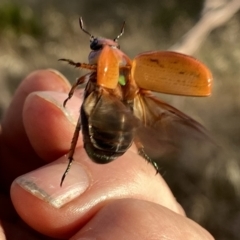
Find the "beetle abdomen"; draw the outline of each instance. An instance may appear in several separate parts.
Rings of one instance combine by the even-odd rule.
[[[99,94],[98,90],[94,89],[91,93],[87,92],[86,97],[82,106],[81,110],[82,130],[83,136],[84,146],[90,158],[94,161],[98,163],[107,163],[111,161],[124,154],[131,145],[135,134],[136,125],[136,119],[133,115],[131,110],[125,105],[121,101],[121,100],[107,92],[107,90]]]

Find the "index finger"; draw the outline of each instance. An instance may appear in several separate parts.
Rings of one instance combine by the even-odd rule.
[[[1,182],[5,185],[9,186],[13,180],[13,179],[22,174],[38,167],[42,165],[43,163],[32,147],[25,130],[22,114],[24,104],[27,97],[30,93],[37,91],[51,90],[66,93],[69,91],[70,86],[66,79],[58,72],[53,70],[40,70],[32,73],[23,80],[13,96],[13,99],[6,113],[2,122],[2,131],[0,137],[1,142],[0,149],[1,147],[0,170]]]

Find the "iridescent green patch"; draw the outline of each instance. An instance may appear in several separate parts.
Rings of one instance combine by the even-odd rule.
[[[126,84],[125,77],[122,75],[120,75],[118,81],[120,85],[124,86]]]

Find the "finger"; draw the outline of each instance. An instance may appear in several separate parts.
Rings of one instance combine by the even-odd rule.
[[[33,150],[26,134],[25,129],[23,125],[22,113],[23,107],[25,100],[30,93],[35,91],[44,90],[53,90],[61,92],[68,92],[69,86],[65,78],[55,71],[51,70],[40,70],[32,73],[21,83],[16,92],[10,105],[8,110],[5,115],[2,124],[2,130],[0,138],[1,144],[0,173],[1,181],[5,186],[9,186],[13,179],[20,175],[37,167],[41,166],[41,159],[37,156]]]
[[[93,163],[88,157],[84,149],[80,147],[75,154],[75,161],[66,178],[62,188],[60,188],[60,180],[64,171],[66,168],[67,160],[65,156],[53,163],[35,171],[19,177],[12,185],[11,194],[12,200],[16,210],[19,214],[31,227],[44,234],[54,237],[63,237],[68,238],[78,231],[82,227],[104,206],[115,199],[126,198],[135,198],[154,202],[162,205],[176,212],[181,213],[174,197],[164,181],[160,176],[155,174],[155,169],[142,158],[130,150],[123,156],[112,162],[104,165]]]
[[[5,235],[4,230],[1,222],[0,225],[0,240],[6,240],[6,239]]]
[[[30,93],[37,91],[43,91],[45,90],[63,92],[67,93],[69,89],[69,85],[63,76],[62,76],[55,71],[49,70],[42,70],[40,71],[36,71],[29,75],[26,79],[22,81],[15,94],[7,112],[6,113],[2,123],[3,135],[4,140],[11,146],[17,147],[20,152],[27,151],[31,148],[28,141],[23,124],[22,117],[22,112],[25,100]],[[18,140],[21,139],[21,141]]]
[[[79,232],[71,238],[71,240],[84,239],[95,239],[95,238],[108,240],[113,239],[117,240],[128,239],[160,239],[197,240],[213,240],[213,237],[204,229],[200,225],[185,217],[175,213],[160,205],[149,202],[133,199],[125,199],[114,201],[102,208]]]
[[[10,239],[12,240],[25,239],[38,240],[36,239],[46,240],[50,240],[50,238],[42,235],[37,232],[34,231],[28,226],[20,220],[16,220],[16,217],[15,220],[11,222],[12,221],[2,221],[1,219],[0,228],[0,240]]]
[[[29,95],[26,99],[23,111],[23,121],[28,138],[35,152],[45,161],[49,162],[54,160],[65,154],[69,151],[72,138],[75,128],[76,122],[80,115],[79,111],[81,104],[80,98],[73,97],[68,103],[66,107],[63,107],[63,103],[67,96],[67,95],[63,93],[53,92],[41,92],[35,92]],[[82,138],[80,135],[78,146],[82,145]]]

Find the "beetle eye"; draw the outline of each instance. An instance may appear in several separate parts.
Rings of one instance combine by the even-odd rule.
[[[96,38],[94,38],[90,45],[90,48],[93,50],[100,50],[102,48],[102,44],[99,44],[98,39]]]

